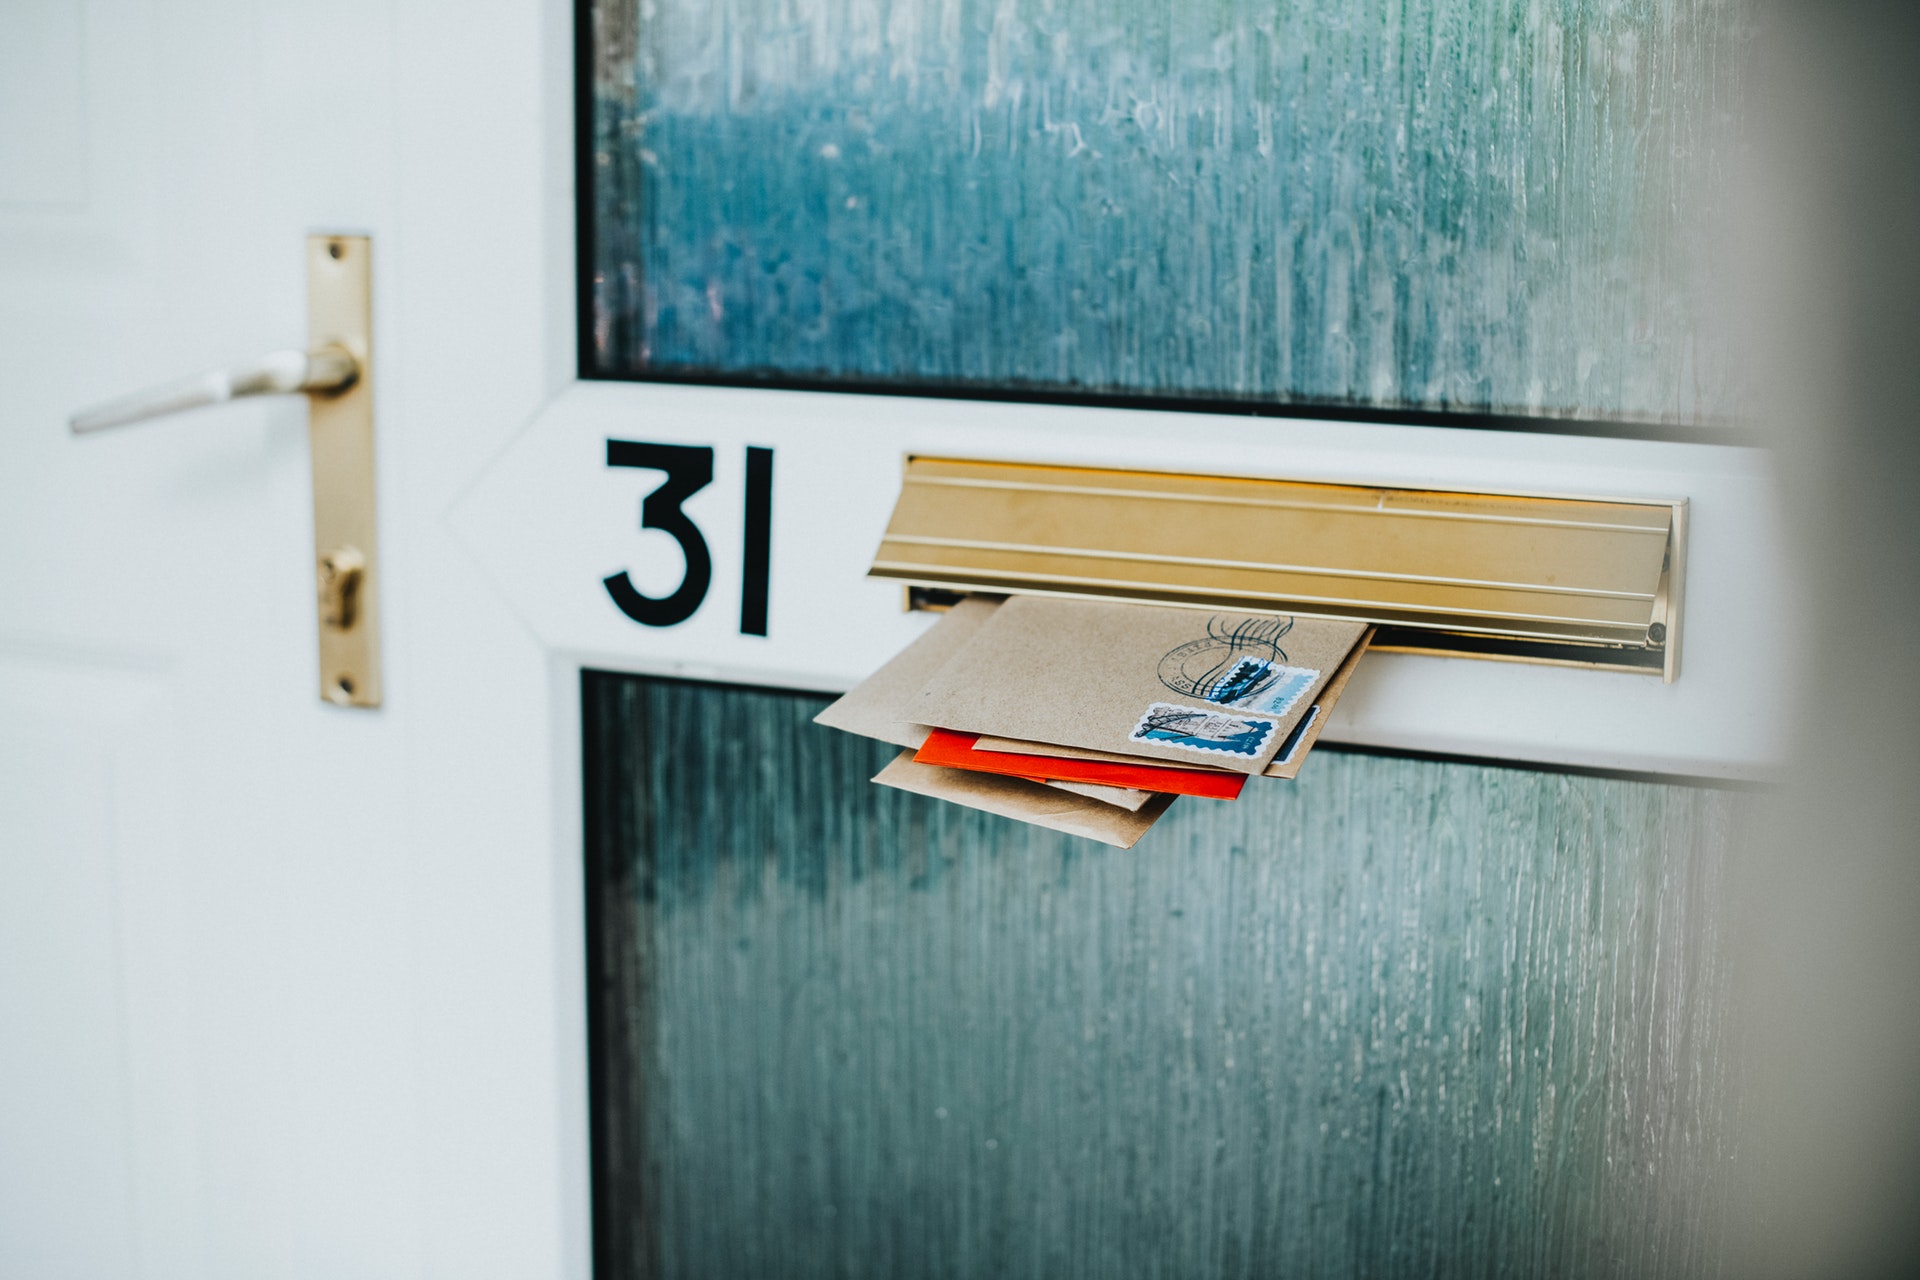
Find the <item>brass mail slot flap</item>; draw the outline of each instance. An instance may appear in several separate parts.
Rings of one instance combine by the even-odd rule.
[[[1087,595],[1162,604],[1269,610],[1369,621],[1387,628],[1377,647],[1497,657],[1677,673],[1678,589],[1686,504],[1506,495],[915,457],[908,459],[903,490],[870,573],[926,588]]]

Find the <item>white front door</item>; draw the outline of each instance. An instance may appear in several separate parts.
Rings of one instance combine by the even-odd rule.
[[[447,533],[441,517],[464,486],[571,372],[569,270],[548,260],[555,228],[566,241],[569,19],[565,4],[139,3],[134,0],[9,0],[0,10],[0,748],[0,1269],[14,1277],[544,1275],[584,1273],[584,1124],[577,1115],[577,958],[554,802],[555,743],[571,748],[567,706],[550,702],[547,657]],[[372,237],[386,697],[381,710],[341,709],[318,699],[306,406],[299,396],[236,402],[81,439],[67,418],[90,402],[306,340],[304,237],[317,230]]]

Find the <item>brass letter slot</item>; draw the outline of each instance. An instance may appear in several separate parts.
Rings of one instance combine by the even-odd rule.
[[[983,591],[1088,596],[1182,606],[1276,611],[1373,622],[1381,627],[1374,648],[1607,668],[1677,676],[1686,502],[1620,501],[1425,490],[909,457],[902,492],[870,574],[905,581],[924,603],[950,592]]]

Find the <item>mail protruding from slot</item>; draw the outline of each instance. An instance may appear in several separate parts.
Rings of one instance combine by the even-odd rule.
[[[915,643],[816,718],[820,723],[911,748],[874,781],[1129,848],[1178,795],[1237,798],[1249,777],[1291,778],[1298,772],[1366,646],[1372,628],[1357,622],[1030,596],[965,598]]]

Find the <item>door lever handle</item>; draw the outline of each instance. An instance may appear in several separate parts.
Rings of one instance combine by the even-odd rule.
[[[287,349],[271,352],[255,361],[229,369],[213,371],[127,395],[81,411],[69,420],[73,434],[84,434],[243,397],[291,393],[332,394],[348,390],[360,376],[359,362],[345,346],[330,342],[310,350]]]
[[[160,386],[87,409],[69,419],[72,433],[82,435],[187,409],[249,396],[306,393],[315,556],[298,570],[308,592],[316,589],[319,693],[328,703],[365,708],[380,707],[383,697],[380,656],[381,578],[377,540],[374,418],[377,369],[373,353],[371,243],[365,235],[317,234],[307,237],[305,249],[308,324],[306,348],[274,351],[251,363]]]

